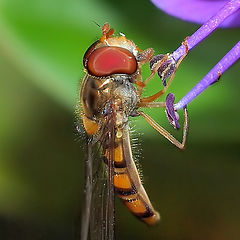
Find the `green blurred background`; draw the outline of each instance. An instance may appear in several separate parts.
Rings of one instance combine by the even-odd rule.
[[[109,21],[117,33],[123,32],[142,49],[153,47],[157,53],[172,52],[178,47],[183,39],[195,31],[199,26],[181,21],[165,14],[152,5],[150,1],[74,0],[0,0],[0,145],[0,240],[7,240],[67,240],[76,239],[74,233],[79,226],[77,215],[81,212],[84,172],[84,150],[74,129],[74,109],[77,99],[80,80],[83,76],[82,58],[85,51],[101,34],[101,30],[94,22],[102,25]],[[142,166],[144,183],[155,208],[160,211],[162,219],[158,226],[149,228],[133,217],[117,198],[116,205],[116,231],[117,239],[213,240],[240,239],[240,188],[240,142],[239,113],[240,68],[239,62],[225,74],[218,83],[212,86],[189,105],[190,129],[186,150],[183,152],[177,149],[155,131],[142,119],[133,120],[137,132],[144,133],[139,136],[141,144],[138,149],[143,152],[139,162]],[[191,52],[178,71],[169,92],[174,92],[177,100],[184,96],[216,63],[229,50],[239,41],[240,29],[220,29]],[[156,109],[147,112],[180,139],[182,134],[173,130],[167,122],[164,111]],[[156,92],[161,85],[157,78],[149,84],[146,95]],[[146,68],[145,77],[150,72]]]

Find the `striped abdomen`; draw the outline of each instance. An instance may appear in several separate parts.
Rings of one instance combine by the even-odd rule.
[[[152,225],[156,224],[159,220],[159,214],[154,210],[142,184],[136,167],[132,157],[128,130],[126,128],[124,129],[118,130],[118,133],[115,142],[113,157],[114,161],[114,183],[115,189],[118,195],[133,214],[148,225]],[[109,160],[110,156],[109,149],[105,149],[105,157]]]

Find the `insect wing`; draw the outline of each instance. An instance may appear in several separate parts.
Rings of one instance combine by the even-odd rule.
[[[114,218],[115,212],[113,175],[114,171],[113,166],[114,146],[112,149],[113,151],[108,151],[109,156],[106,157],[108,163],[104,163],[104,162],[101,156],[101,141],[95,141],[94,140],[89,141],[87,145],[86,175],[85,186],[85,202],[84,211],[82,217],[82,221],[81,240],[114,240]],[[109,130],[109,126],[107,126],[105,131],[102,136],[105,136],[109,138],[107,141],[110,145],[115,146],[111,142],[114,141],[113,132]],[[104,142],[107,140],[103,138]]]

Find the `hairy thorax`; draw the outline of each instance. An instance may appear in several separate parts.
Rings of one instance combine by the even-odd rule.
[[[115,75],[110,76],[112,77],[101,79],[96,79],[89,75],[85,77],[82,90],[82,105],[83,111],[87,118],[94,120],[104,121],[104,117],[109,114],[109,111],[115,111],[114,115],[116,116],[116,125],[122,125],[128,122],[128,117],[134,113],[138,106],[139,100],[138,94],[136,89],[128,75],[122,74]]]

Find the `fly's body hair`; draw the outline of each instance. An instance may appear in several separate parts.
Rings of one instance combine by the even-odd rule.
[[[140,137],[142,134],[142,133],[136,130],[136,120],[132,118],[129,125],[130,126],[129,128],[130,142],[132,151],[133,159],[135,163],[140,179],[143,184],[143,173],[141,165],[141,161],[143,158],[143,156],[142,151],[143,153],[142,144],[142,138]]]
[[[84,127],[83,122],[81,116],[81,105],[80,100],[77,105],[76,104],[74,119],[74,129],[75,129],[74,133],[76,137],[75,141],[85,141],[87,140],[87,136],[86,131]]]

